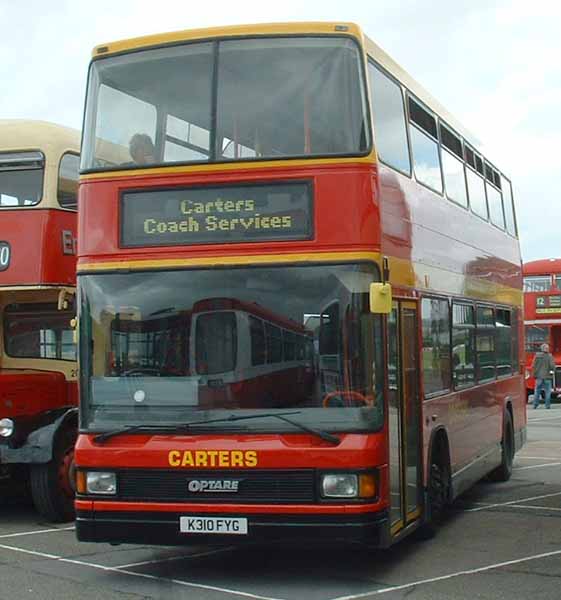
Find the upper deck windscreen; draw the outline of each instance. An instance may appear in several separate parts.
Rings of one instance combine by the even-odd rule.
[[[96,60],[90,69],[82,161],[82,170],[98,170],[175,163],[219,162],[250,159],[364,154],[370,145],[363,72],[358,45],[348,38],[328,37],[262,37],[253,39],[237,39],[195,43],[142,51]]]
[[[44,158],[41,152],[0,152],[0,208],[11,208],[36,205],[41,201],[43,188]]]

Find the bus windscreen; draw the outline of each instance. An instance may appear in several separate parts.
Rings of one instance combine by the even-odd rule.
[[[82,396],[83,426],[96,431],[120,424],[151,422],[179,422],[188,418],[216,418],[233,413],[293,409],[301,411],[301,421],[337,430],[372,430],[382,424],[382,338],[380,317],[370,314],[368,288],[378,274],[367,264],[295,266],[87,275],[80,278],[82,304],[79,333],[91,341],[82,346],[82,367],[87,383]],[[243,427],[279,427],[279,422],[243,422]]]
[[[328,37],[279,37],[194,43],[178,46],[146,50],[95,60],[91,67],[88,86],[85,135],[81,167],[86,170],[138,167],[143,165],[320,156],[365,154],[370,145],[363,70],[358,45],[348,38]]]

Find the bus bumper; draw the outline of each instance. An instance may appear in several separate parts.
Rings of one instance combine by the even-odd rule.
[[[387,547],[389,543],[389,521],[387,512],[357,515],[291,515],[275,514],[227,515],[212,514],[217,517],[247,516],[248,522],[248,535],[187,534],[180,532],[179,524],[181,513],[109,512],[77,510],[76,519],[76,532],[78,541],[158,545],[223,544],[264,541],[282,541],[299,540],[303,541],[360,542],[376,547]]]

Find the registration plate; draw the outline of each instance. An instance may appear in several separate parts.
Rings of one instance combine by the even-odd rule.
[[[247,535],[248,531],[248,527],[247,518],[211,517],[189,516],[182,516],[180,519],[180,532],[185,533],[240,535]]]

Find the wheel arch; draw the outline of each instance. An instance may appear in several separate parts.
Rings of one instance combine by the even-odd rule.
[[[506,424],[505,414],[508,412],[510,415],[513,428],[513,432],[516,430],[514,416],[513,401],[511,396],[507,395],[504,399],[503,404],[503,410],[501,426],[501,440],[504,435],[505,422]]]
[[[451,478],[451,462],[449,438],[446,428],[441,425],[433,430],[429,441],[426,464],[424,470],[424,488],[426,489],[428,485],[429,475],[429,470],[434,456],[438,455],[439,459],[447,462],[448,470]],[[449,485],[449,493],[451,493],[451,485]]]
[[[53,411],[49,414],[44,415],[41,425],[29,433],[24,443],[20,447],[14,448],[4,448],[2,455],[2,462],[16,464],[42,464],[50,462],[53,457],[53,453],[57,443],[63,431],[71,427],[77,431],[78,419],[78,409],[75,407],[71,407],[61,410]]]

